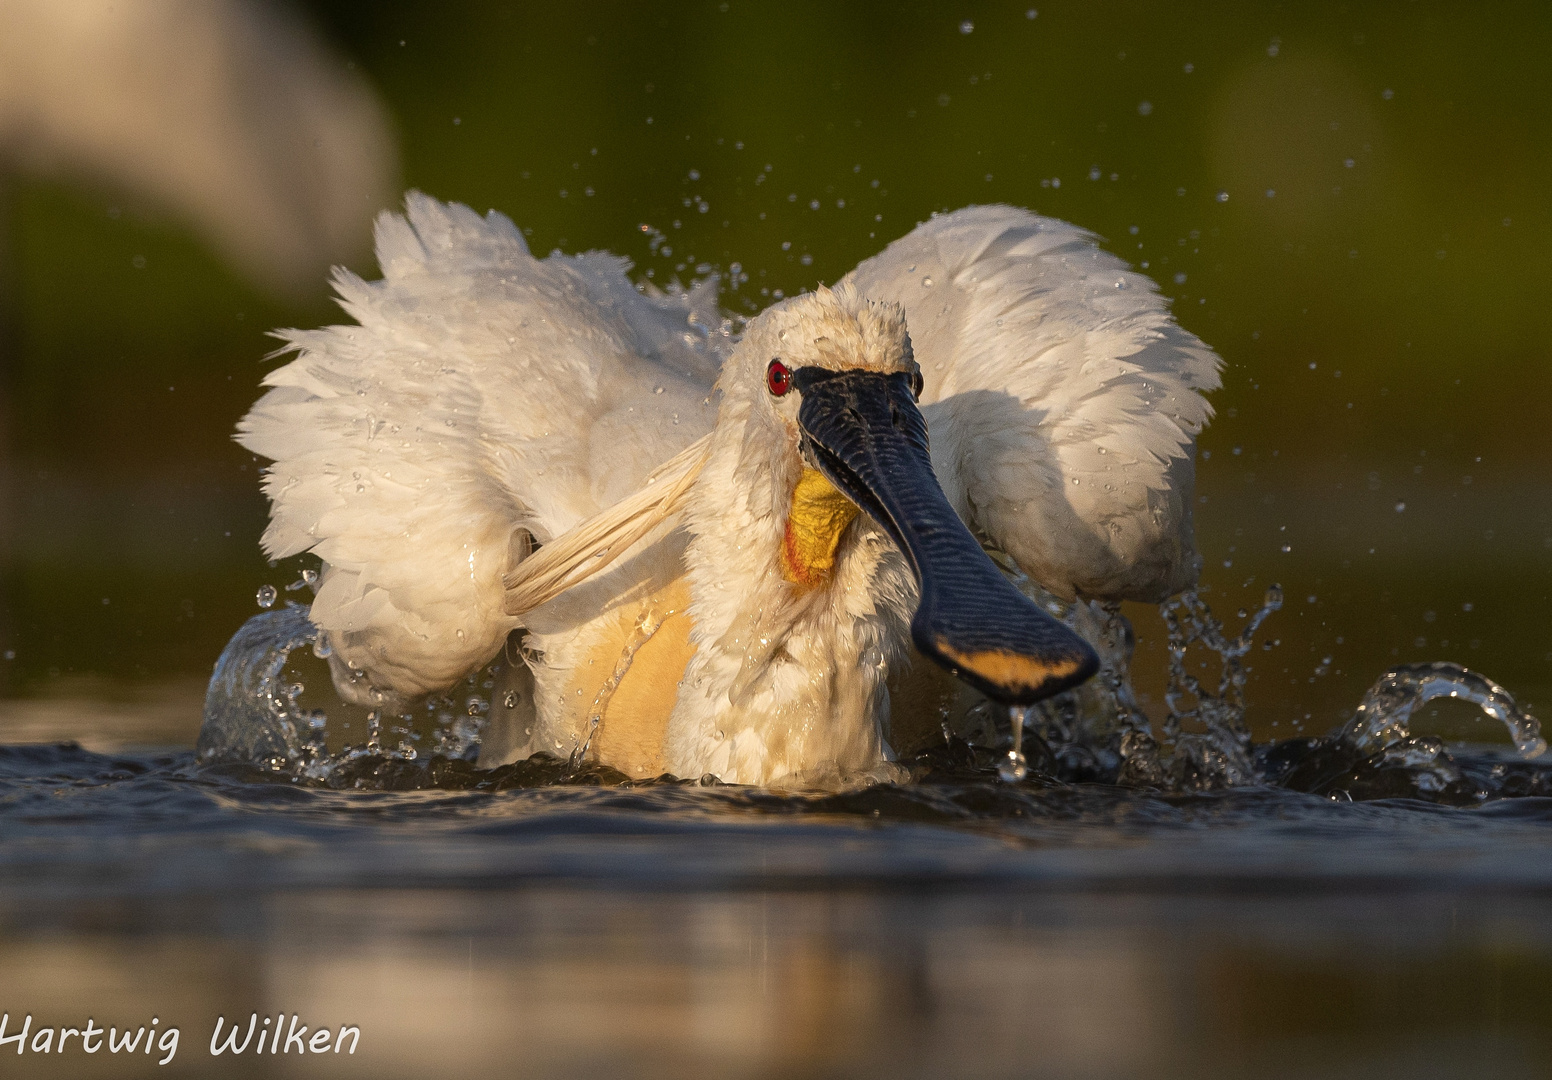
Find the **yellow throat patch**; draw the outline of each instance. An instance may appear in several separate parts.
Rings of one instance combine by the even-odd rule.
[[[793,494],[780,559],[783,576],[788,581],[803,588],[811,589],[825,583],[833,569],[836,550],[843,532],[859,512],[859,507],[839,491],[817,470],[805,467]]]

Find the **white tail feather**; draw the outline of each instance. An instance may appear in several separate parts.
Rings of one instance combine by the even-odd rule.
[[[710,439],[707,434],[651,473],[643,488],[542,546],[503,577],[506,594],[503,608],[508,615],[519,616],[543,604],[605,569],[620,555],[675,513],[703,468],[709,452]]]

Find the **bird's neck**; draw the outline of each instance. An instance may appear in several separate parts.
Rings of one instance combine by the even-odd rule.
[[[916,589],[908,568],[890,540],[817,472],[803,470],[799,461],[746,458],[743,425],[728,425],[715,434],[711,455],[688,500],[686,522],[692,537],[684,560],[690,581],[693,656],[686,671],[665,742],[666,768],[680,775],[716,774],[729,783],[829,785],[889,769],[881,724],[887,711],[885,677],[905,652]]]

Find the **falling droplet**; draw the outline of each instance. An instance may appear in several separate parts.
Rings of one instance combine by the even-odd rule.
[[[503,699],[504,706],[508,709],[512,709],[516,707],[519,700],[519,696],[515,690],[508,690]]]
[[[1015,783],[1025,779],[1028,774],[1027,762],[1021,748],[1024,725],[1027,718],[1027,708],[1020,706],[1009,706],[1009,712],[1012,729],[1012,747],[998,767],[999,778],[1005,783]]]
[[[932,287],[934,283],[933,278],[929,276],[923,277],[922,283],[923,287]]]
[[[258,606],[264,609],[268,609],[272,607],[278,596],[278,590],[272,585],[266,584],[259,587],[256,594],[256,599]]]

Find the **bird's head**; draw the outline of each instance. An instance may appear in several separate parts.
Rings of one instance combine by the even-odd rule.
[[[926,422],[916,402],[923,384],[900,305],[872,303],[847,286],[797,296],[754,319],[721,378],[726,405],[746,416],[739,470],[751,487],[767,489],[786,524],[780,558],[782,575],[800,591],[827,585],[844,534],[860,510],[883,528],[906,557],[920,586],[920,601],[910,629],[916,648],[993,699],[1012,704],[1028,704],[1086,680],[1099,666],[1092,648],[1018,591],[992,562],[952,508],[933,473]]]

